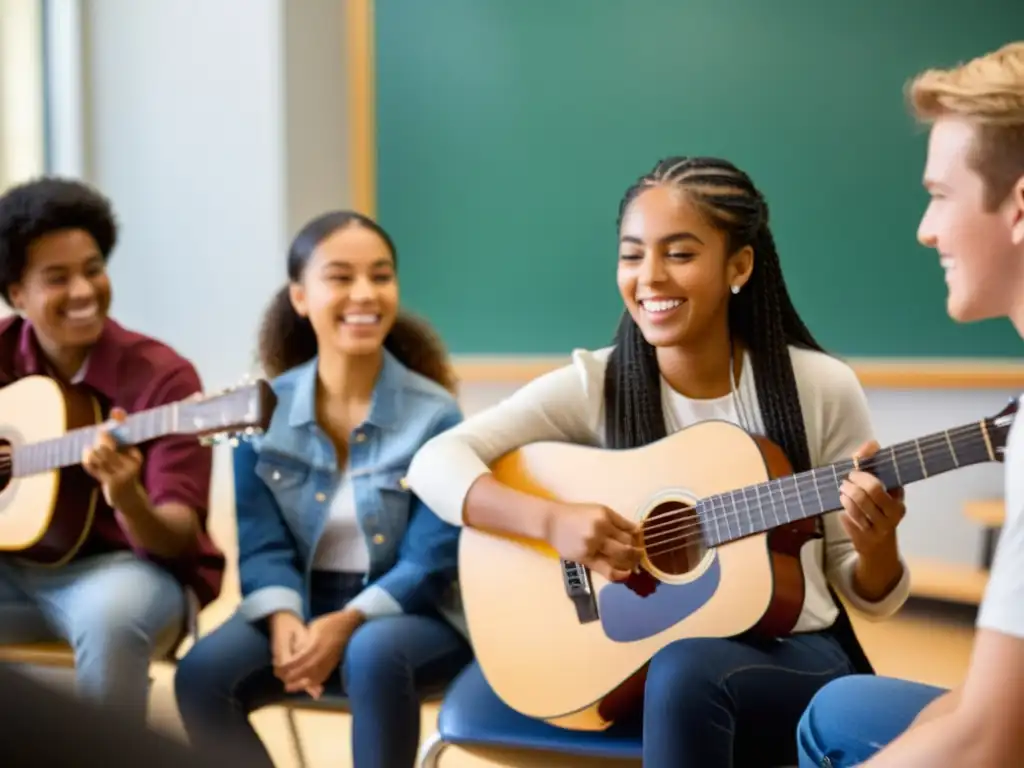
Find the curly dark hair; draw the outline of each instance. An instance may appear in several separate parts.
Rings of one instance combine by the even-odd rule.
[[[757,392],[768,437],[781,446],[797,471],[811,469],[805,428],[788,346],[823,351],[801,319],[788,294],[769,223],[769,211],[765,199],[746,174],[727,161],[715,158],[671,157],[661,161],[627,191],[619,207],[619,224],[629,204],[644,190],[656,185],[669,185],[684,192],[727,237],[727,246],[731,253],[749,244],[755,251],[754,268],[741,294],[730,297],[729,322],[732,334],[745,342],[751,355]],[[610,447],[629,448],[651,443],[665,436],[665,424],[659,390],[660,376],[654,348],[647,342],[627,311],[621,319],[606,374],[606,427]]]
[[[317,341],[310,322],[296,313],[290,299],[287,283],[274,296],[264,315],[259,334],[259,358],[266,375],[276,376],[313,358],[317,352]],[[440,339],[425,321],[401,311],[384,342],[385,348],[410,369],[436,382],[452,393],[456,392],[457,380],[446,351]],[[299,281],[314,250],[327,237],[344,227],[363,226],[377,234],[387,246],[397,266],[397,250],[392,239],[381,226],[367,216],[351,211],[333,211],[321,215],[307,223],[295,237],[289,250],[287,268],[290,283]]]
[[[23,278],[30,245],[40,237],[63,230],[82,230],[89,233],[105,260],[108,260],[117,240],[117,223],[109,200],[92,187],[80,181],[57,177],[42,177],[12,187],[0,197],[0,294],[10,306],[9,288]]]

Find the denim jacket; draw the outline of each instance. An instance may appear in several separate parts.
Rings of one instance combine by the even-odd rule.
[[[466,633],[457,587],[458,528],[442,521],[404,485],[404,475],[414,454],[427,440],[459,423],[463,418],[457,402],[444,388],[413,372],[386,351],[366,420],[350,436],[348,471],[354,487],[357,519],[370,553],[370,566],[361,592],[347,604],[369,617],[437,610],[459,630]],[[276,377],[270,384],[279,399],[267,431],[234,448],[234,475],[243,615],[252,622],[284,609],[310,619],[310,578],[317,545],[328,517],[331,498],[341,479],[332,442],[315,422],[316,359]]]

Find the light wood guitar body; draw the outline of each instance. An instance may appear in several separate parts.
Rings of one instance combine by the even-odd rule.
[[[79,466],[83,449],[92,443],[103,418],[99,403],[85,388],[64,385],[49,377],[29,376],[0,389],[0,550],[40,565],[59,566],[74,557],[92,528],[100,492],[99,485]],[[141,444],[161,436],[175,434],[204,438],[241,431],[254,432],[265,428],[277,401],[268,385],[262,381],[218,395],[167,405],[130,415],[117,431],[124,445]]]
[[[496,478],[515,489],[560,501],[600,503],[643,525],[645,557],[641,574],[618,584],[562,559],[543,543],[467,527],[460,536],[460,584],[475,653],[488,682],[510,708],[567,728],[601,730],[636,705],[642,693],[647,664],[657,651],[676,640],[699,637],[731,637],[749,630],[778,637],[791,632],[804,603],[804,578],[799,558],[802,545],[819,534],[817,516],[840,508],[838,485],[855,464],[851,461],[796,475],[779,447],[723,421],[697,424],[644,448],[616,451],[558,443],[534,443],[500,458],[491,468]],[[1015,405],[995,417],[883,450],[858,466],[877,475],[889,489],[970,463],[1000,459]],[[587,615],[587,596],[570,599],[570,592],[583,593],[589,580],[592,613]]]

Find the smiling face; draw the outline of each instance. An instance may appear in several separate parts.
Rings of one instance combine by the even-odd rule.
[[[1024,305],[1024,179],[1019,180],[1008,197],[993,208],[985,205],[985,181],[968,163],[977,139],[975,127],[967,120],[945,116],[935,122],[930,135],[924,181],[930,195],[930,201],[919,225],[918,238],[922,244],[938,252],[948,288],[947,309],[950,316],[961,323],[1019,314]]]
[[[342,354],[352,356],[377,354],[397,317],[399,299],[394,258],[387,244],[373,231],[356,223],[336,230],[317,245],[305,267],[301,281],[290,285],[291,300],[297,313],[310,319],[320,349],[331,347]]]
[[[92,236],[83,230],[69,229],[50,233],[34,240],[28,248],[25,268],[20,280],[10,286],[11,304],[31,322],[41,345],[49,356],[59,356],[69,351],[90,347],[100,338],[111,300],[111,288],[104,258]]]
[[[685,346],[702,337],[718,323],[728,323],[728,305],[732,286],[742,287],[749,278],[753,265],[753,251],[748,245],[729,255],[726,235],[711,224],[680,190],[668,185],[655,185],[641,192],[626,209],[621,222],[617,282],[623,302],[648,343],[656,347]]]

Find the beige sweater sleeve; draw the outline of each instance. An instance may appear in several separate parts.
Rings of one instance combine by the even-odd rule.
[[[816,429],[808,429],[809,434],[821,435],[816,465],[823,466],[849,459],[860,446],[875,438],[867,398],[853,370],[838,360],[820,354],[801,361],[803,367],[813,362],[812,371],[802,371],[804,379],[827,383],[819,386],[820,408],[816,408]],[[890,593],[877,602],[869,602],[858,595],[853,586],[853,573],[859,559],[851,540],[842,525],[839,511],[823,515],[826,571],[828,579],[850,605],[867,618],[880,619],[890,617],[904,604],[909,595],[910,581],[909,568],[903,560],[903,576]]]
[[[574,352],[571,364],[535,379],[498,404],[470,417],[452,429],[431,439],[415,455],[406,478],[411,489],[441,518],[455,525],[462,525],[464,500],[470,488],[480,476],[490,471],[489,465],[504,454],[531,443],[549,441],[596,444],[603,391],[603,372],[609,350],[591,352],[581,351]]]

